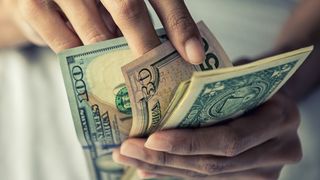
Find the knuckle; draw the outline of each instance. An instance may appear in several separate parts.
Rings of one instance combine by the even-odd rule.
[[[289,155],[287,162],[289,164],[293,164],[301,161],[303,156],[303,154],[301,144],[299,138],[298,140],[298,135],[296,135],[297,137],[296,141],[294,142],[293,146],[289,146],[292,147],[297,147],[295,148],[291,148],[291,151],[293,152],[287,151],[286,150],[286,155]],[[291,153],[288,153],[289,152]]]
[[[199,139],[193,138],[196,136],[191,136],[191,137],[188,143],[185,144],[185,150],[187,154],[193,154],[199,151],[200,147],[200,143]]]
[[[170,147],[170,148],[169,152],[173,153],[176,152],[180,152],[181,150],[185,151],[183,150],[187,148],[184,148],[185,145],[178,143],[176,144],[172,144]]]
[[[71,41],[62,41],[54,40],[50,41],[49,39],[49,42],[53,42],[51,44],[53,50],[57,53],[62,51],[66,49],[72,48],[78,46],[80,43],[75,42]]]
[[[189,154],[195,153],[199,148],[199,139],[196,138],[196,135],[194,135],[190,136],[190,134],[194,133],[194,132],[190,130],[187,130],[182,133],[179,134],[177,133],[172,134],[169,141],[171,145],[170,148],[169,152],[174,153],[180,152],[184,153]]]
[[[138,18],[141,16],[142,10],[141,12],[142,4],[145,3],[141,0],[117,0],[116,2],[115,0],[116,6],[114,7],[114,11],[115,9],[117,15],[122,19],[133,20]]]
[[[202,144],[202,141],[198,138],[202,136],[199,136],[198,131],[189,129],[187,130],[183,130],[178,133],[175,132],[170,134],[170,136],[167,140],[170,145],[168,148],[167,152],[172,154],[173,153],[193,154],[198,152],[201,148]]]
[[[170,159],[171,159],[169,155],[167,153],[163,152],[159,152],[158,156],[157,154],[156,162],[154,163],[164,166],[168,164],[170,164]]]
[[[92,43],[94,43],[108,39],[106,38],[108,37],[104,34],[102,34],[98,32],[95,30],[90,30],[89,33],[86,34],[86,36],[87,42],[91,44]]]
[[[184,9],[178,9],[173,12],[169,13],[167,17],[166,16],[166,21],[169,29],[173,30],[174,31],[185,31],[183,32],[193,31],[195,27],[195,24],[191,17],[190,17],[188,13],[186,13]]]
[[[292,110],[283,110],[282,114],[276,118],[280,120],[281,120],[278,124],[279,129],[281,129],[281,132],[286,132],[297,131],[300,125],[300,115],[298,110],[290,109]]]
[[[225,167],[220,163],[216,161],[214,161],[211,159],[203,159],[199,161],[200,171],[208,175],[213,175],[224,171]]]
[[[275,116],[272,118],[276,121],[277,120],[279,121],[277,122],[282,129],[286,131],[297,130],[300,125],[300,113],[298,107],[294,101],[289,98],[280,96],[276,96],[279,97],[270,105],[274,105],[271,107],[272,111],[272,115]]]
[[[228,157],[232,157],[237,156],[240,152],[241,154],[242,146],[241,139],[237,133],[233,130],[231,129],[233,128],[228,128],[227,132],[224,139],[225,145],[225,147],[222,153],[226,156]]]
[[[278,164],[294,164],[300,161],[301,161],[303,155],[302,148],[298,134],[295,131],[295,134],[285,134],[285,135],[273,140],[273,142],[276,142],[272,145],[277,147],[279,148],[273,149],[272,154],[268,155],[279,162]]]

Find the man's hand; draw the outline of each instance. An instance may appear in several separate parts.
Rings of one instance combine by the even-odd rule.
[[[167,32],[169,38],[175,47],[184,58],[185,59],[192,63],[197,64],[201,63],[205,57],[200,35],[195,23],[190,14],[183,0],[149,0],[159,17]],[[116,23],[127,40],[131,48],[140,56],[160,44],[160,42],[155,32],[144,0],[101,0],[101,1],[110,13]]]
[[[145,53],[159,45],[160,41],[155,31],[144,0],[3,0],[0,4],[5,11],[12,16],[15,21],[28,38],[33,42],[37,44],[48,44],[56,53],[77,46],[91,44],[100,41],[114,38],[118,36],[122,33],[127,40],[129,45],[135,54],[139,56]],[[184,58],[188,61],[195,64],[201,63],[205,56],[199,32],[183,0],[149,0],[159,17],[167,32],[169,38],[175,47]]]
[[[129,139],[122,144],[121,148],[114,151],[113,157],[116,162],[127,165],[137,167],[140,171],[140,175],[144,178],[163,176],[171,176],[194,179],[277,179],[283,166],[286,164],[294,163],[300,160],[302,156],[301,147],[297,131],[300,120],[297,105],[283,94],[278,93],[269,101],[257,109],[242,117],[223,124],[205,128],[184,130],[170,130],[156,133],[151,135],[147,140],[143,139]]]

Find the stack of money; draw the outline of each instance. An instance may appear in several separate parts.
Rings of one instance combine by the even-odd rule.
[[[112,149],[120,146],[123,141],[129,137],[145,137],[156,131],[175,128],[195,128],[212,125],[221,121],[237,117],[263,103],[275,94],[294,73],[312,51],[312,47],[305,48],[267,58],[245,65],[233,67],[225,52],[217,40],[203,22],[197,24],[202,37],[206,58],[201,65],[191,65],[184,60],[168,40],[163,28],[157,31],[159,37],[163,43],[159,46],[137,59],[132,54],[124,38],[120,38],[68,50],[59,54],[59,58],[77,135],[85,153],[92,180],[135,179],[134,169],[116,164],[112,160]]]

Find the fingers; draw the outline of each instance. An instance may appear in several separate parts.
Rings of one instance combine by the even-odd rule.
[[[268,167],[294,163],[301,159],[301,147],[297,133],[291,133],[278,139],[271,140],[257,147],[247,151],[237,156],[231,158],[227,157],[221,157],[209,155],[195,155],[183,156],[150,150],[144,147],[145,140],[139,139],[129,139],[122,144],[120,151],[121,155],[131,158],[133,158],[148,164],[164,167],[168,167],[187,170],[206,175],[215,175],[242,171],[264,167]]]
[[[160,41],[155,31],[150,18],[148,12],[145,2],[142,0],[102,0],[102,2],[112,16],[115,22],[127,40],[130,47],[137,56],[143,55],[145,53],[149,51],[160,44]]]
[[[167,152],[172,154],[187,155],[195,155],[208,154],[222,156],[228,156],[230,157],[235,156],[251,148],[261,144],[283,133],[297,129],[299,122],[299,117],[298,110],[294,103],[288,102],[285,97],[277,96],[253,112],[247,115],[223,125],[191,130],[171,130],[155,133],[149,137],[145,145],[148,148],[157,151]]]
[[[270,167],[268,168],[264,168],[249,170],[241,172],[224,174],[220,175],[202,177],[199,179],[206,180],[228,180],[232,179],[243,180],[253,179],[258,180],[276,180],[279,178],[282,167]],[[145,179],[161,177],[164,175],[159,175],[162,173],[157,174],[154,172],[150,172],[142,170],[137,170],[143,175],[139,177],[143,177]],[[186,174],[180,176],[180,177],[184,177],[188,179],[194,179],[198,180],[199,178],[200,177],[196,174],[190,173],[190,176],[187,172]]]
[[[84,0],[80,1],[72,0],[55,0],[62,10],[70,22],[72,26],[82,41],[84,45],[90,44],[108,39],[114,38],[116,35],[112,34],[106,26],[99,12],[97,4],[95,0]]]
[[[78,46],[82,44],[79,38],[69,29],[64,21],[61,17],[59,13],[53,9],[51,7],[46,1],[42,1],[26,0],[21,3],[19,8],[20,8],[23,16],[28,22],[39,34],[42,38],[55,52],[59,52],[65,49]]]
[[[150,172],[156,172],[156,173],[161,175],[176,176],[181,176],[181,174],[186,174],[186,173],[191,176],[203,177],[206,176],[198,173],[185,170],[181,169],[172,168],[168,167],[158,166],[146,163],[135,159],[129,158],[120,154],[120,150],[119,149],[113,151],[113,160],[118,163],[121,164],[123,164],[135,167],[139,169],[144,170]]]
[[[98,7],[100,14],[104,22],[110,33],[111,33],[116,37],[118,37],[123,36],[121,32],[115,23],[112,17],[111,16],[111,15],[106,9],[101,2],[99,2]]]
[[[285,97],[279,94],[258,109],[243,117],[229,122],[222,125],[194,130],[173,130],[152,134],[147,141],[143,139],[129,139],[122,144],[121,149],[114,153],[114,160],[119,163],[136,167],[144,171],[154,173],[151,175],[167,175],[195,179],[231,179],[236,177],[241,179],[276,179],[283,165],[294,163],[300,160],[302,156],[301,146],[297,132],[297,128],[299,124],[299,116],[297,108],[292,102]]]
[[[203,46],[201,42],[201,37],[198,29],[187,8],[183,0],[150,0],[150,2],[154,8],[160,18],[162,23],[167,31],[168,36],[177,50],[178,50],[182,57],[191,63],[196,64],[200,64],[205,58],[205,53],[203,49]]]
[[[211,180],[220,179],[218,180],[225,179],[277,179],[281,170],[282,166],[271,167],[267,167],[235,172],[230,173],[226,173],[214,175],[208,175],[188,170],[181,169],[177,168],[173,168],[155,165],[147,163],[121,155],[119,150],[115,150],[113,154],[113,159],[118,163],[127,165],[135,167],[139,169],[142,173],[145,172],[144,178],[153,178],[159,176],[169,176],[180,177],[190,179],[200,179],[207,180],[205,179]],[[146,177],[149,173],[150,177]]]

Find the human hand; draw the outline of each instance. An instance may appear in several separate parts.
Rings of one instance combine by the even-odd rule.
[[[145,53],[160,44],[160,40],[157,36],[153,26],[144,0],[100,0],[85,0],[81,1],[71,0],[3,0],[3,4],[8,13],[11,13],[17,23],[32,42],[39,44],[47,43],[55,52],[59,52],[65,49],[78,46],[84,44],[91,44],[100,41],[117,37],[120,30],[127,40],[129,45],[135,54],[139,56]],[[167,32],[169,38],[173,44],[183,57],[190,62],[198,64],[204,59],[204,53],[199,32],[183,0],[150,0],[150,2],[160,18]]]
[[[27,38],[32,42],[38,45],[49,45],[56,53],[66,49],[103,40],[116,37],[115,33],[116,29],[114,23],[105,9],[102,9],[100,4],[93,0],[80,1],[72,0],[3,0],[2,3],[3,7],[24,33]]]
[[[138,167],[140,174],[144,178],[149,178],[163,176],[172,176],[192,179],[277,179],[283,166],[289,164],[294,163],[300,160],[302,156],[301,147],[297,131],[300,119],[298,109],[296,104],[283,94],[278,93],[266,103],[255,110],[237,119],[218,125],[204,128],[183,130],[169,130],[152,134],[147,140],[143,139],[130,139],[124,142],[120,149],[114,150],[113,157],[115,161],[121,164]]]
[[[184,59],[194,64],[200,64],[205,58],[205,54],[203,49],[201,37],[196,25],[189,12],[183,0],[149,0],[152,6],[155,10],[167,32],[168,37]],[[141,55],[152,49],[161,43],[160,42],[156,34],[149,16],[146,5],[143,0],[101,0],[101,1],[112,16],[115,22],[127,40],[131,48],[137,55]]]

